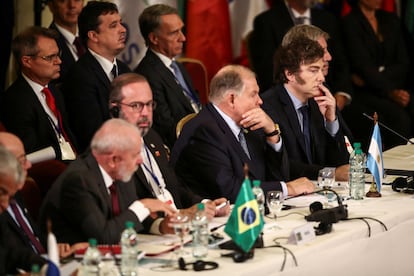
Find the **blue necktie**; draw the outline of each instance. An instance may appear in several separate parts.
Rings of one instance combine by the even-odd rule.
[[[200,111],[200,103],[191,90],[188,86],[180,70],[176,61],[172,61],[171,65],[170,65],[174,72],[175,78],[182,88],[185,95],[190,102],[196,112]]]
[[[310,130],[309,114],[307,105],[305,105],[300,108],[299,109],[303,117],[303,134],[304,136],[306,153],[308,160],[309,163],[312,163],[311,147]]]

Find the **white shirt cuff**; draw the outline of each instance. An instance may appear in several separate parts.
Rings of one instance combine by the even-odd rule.
[[[131,210],[131,211],[135,213],[135,214],[141,222],[145,220],[150,213],[149,209],[146,208],[140,201],[136,200],[127,208]]]

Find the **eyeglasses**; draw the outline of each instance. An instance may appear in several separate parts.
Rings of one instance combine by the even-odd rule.
[[[61,56],[61,52],[60,50],[57,54],[53,54],[45,56],[31,55],[26,55],[34,58],[40,58],[48,62],[52,62],[57,60],[59,58],[60,60]]]
[[[149,109],[154,110],[156,107],[156,102],[152,100],[145,103],[140,102],[124,103],[120,102],[119,104],[123,105],[128,106],[135,112],[141,112],[145,106]]]

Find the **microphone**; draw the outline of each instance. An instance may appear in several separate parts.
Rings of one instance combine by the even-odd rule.
[[[394,130],[385,125],[378,120],[378,124],[386,129],[392,133],[396,135],[401,138],[407,142],[411,144],[414,144],[414,142],[407,138],[402,135]],[[372,116],[369,115],[364,112],[363,111],[362,115],[373,121],[374,120]]]

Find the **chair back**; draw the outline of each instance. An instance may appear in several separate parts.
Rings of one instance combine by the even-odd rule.
[[[191,113],[180,119],[181,120],[177,123],[176,130],[176,137],[178,138],[184,125],[198,114],[196,113]]]
[[[208,98],[209,84],[207,70],[204,64],[200,60],[191,58],[181,57],[176,60],[183,64],[190,76],[193,82],[195,88],[199,93],[200,99],[200,103],[204,105],[208,102]]]

